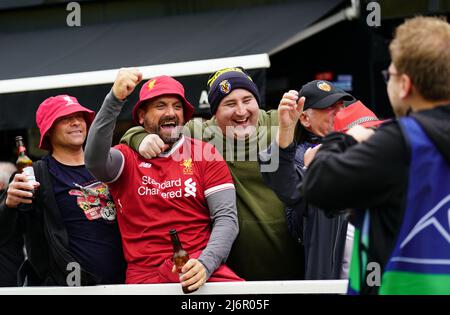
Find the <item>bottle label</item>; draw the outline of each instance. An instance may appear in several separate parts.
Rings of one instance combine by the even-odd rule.
[[[23,170],[23,174],[27,176],[27,180],[32,184],[36,183],[36,180],[33,167],[31,166],[27,167],[26,166]]]

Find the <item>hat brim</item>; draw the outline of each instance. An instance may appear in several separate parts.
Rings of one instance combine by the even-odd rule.
[[[185,123],[189,121],[192,117],[194,113],[194,108],[190,103],[184,96],[179,93],[168,93],[164,91],[161,93],[157,94],[150,97],[139,100],[135,105],[132,112],[132,118],[134,123],[138,125],[140,124],[138,115],[138,111],[144,103],[150,100],[163,95],[175,95],[181,98],[182,102],[183,102],[184,118]]]
[[[310,108],[317,109],[322,109],[327,108],[331,106],[341,99],[345,101],[351,101],[355,100],[355,98],[349,94],[345,93],[334,93],[327,96],[319,101],[308,107],[306,109]]]
[[[363,123],[357,124],[348,128],[347,127],[342,129],[336,130],[334,131],[340,132],[344,132],[345,134],[348,130],[357,125],[367,128],[376,127],[390,120],[371,120],[373,121],[368,121]]]
[[[374,127],[382,124],[386,121],[382,120],[373,120],[375,121],[370,121],[362,123],[360,125],[367,128]]]

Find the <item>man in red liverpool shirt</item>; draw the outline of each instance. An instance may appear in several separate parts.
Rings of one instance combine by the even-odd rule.
[[[185,99],[183,86],[173,78],[166,76],[155,77],[144,84],[141,89],[139,99],[133,110],[133,120],[150,132],[158,135],[163,141],[158,144],[159,156],[150,160],[142,157],[127,146],[120,144],[110,149],[115,122],[125,101],[142,79],[142,74],[136,69],[121,69],[95,120],[92,125],[85,152],[86,166],[97,178],[109,183],[109,187],[118,208],[118,218],[127,264],[127,283],[141,283],[180,282],[192,292],[208,281],[243,281],[224,264],[238,231],[235,190],[227,165],[212,145],[182,135],[180,127],[191,118],[194,111],[193,106]],[[192,257],[183,268],[181,277],[175,274],[172,261],[172,247],[169,234],[169,229],[176,229],[185,249]]]

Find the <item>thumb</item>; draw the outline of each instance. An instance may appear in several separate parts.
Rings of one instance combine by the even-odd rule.
[[[172,269],[172,273],[176,273],[177,269],[175,265],[173,265]]]
[[[163,151],[162,149],[163,152],[167,150],[170,146],[171,145],[165,144],[163,146]]]
[[[138,84],[142,81],[143,77],[142,71],[141,73],[138,69],[137,76],[137,84]]]

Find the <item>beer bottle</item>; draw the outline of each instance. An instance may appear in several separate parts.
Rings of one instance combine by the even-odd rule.
[[[33,163],[31,159],[26,155],[26,149],[22,136],[18,136],[14,139],[16,140],[16,144],[18,151],[18,158],[16,162],[16,166],[18,170],[19,173],[22,173],[27,176],[28,182],[32,184],[35,188],[30,192],[34,193],[32,198],[34,198],[36,193],[36,181],[32,164]]]
[[[173,247],[173,261],[178,273],[181,275],[182,273],[182,267],[188,262],[189,258],[189,257],[188,253],[184,250],[182,246],[176,230],[172,228],[169,232],[171,239]],[[183,293],[187,294],[196,291],[191,291],[186,287],[182,287]]]

